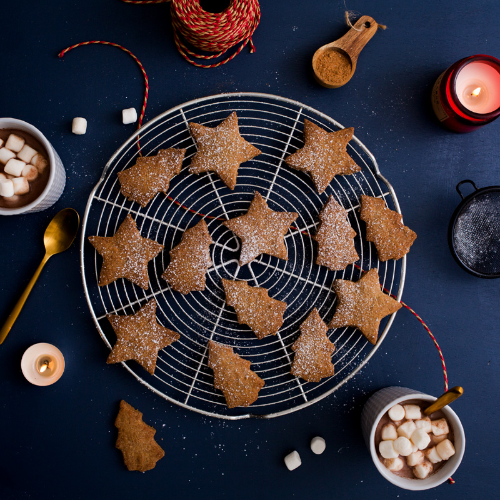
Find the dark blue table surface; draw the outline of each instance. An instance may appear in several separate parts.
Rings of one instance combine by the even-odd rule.
[[[147,498],[381,498],[461,499],[498,497],[498,470],[500,374],[498,328],[500,321],[498,281],[477,279],[463,272],[453,260],[447,245],[447,225],[459,199],[454,185],[468,177],[481,187],[500,184],[498,160],[499,122],[464,136],[441,129],[430,107],[430,92],[436,77],[457,59],[480,52],[500,57],[500,3],[484,0],[424,1],[416,2],[354,0],[347,6],[389,26],[376,34],[360,55],[355,76],[345,88],[326,90],[314,82],[309,65],[314,49],[345,34],[344,1],[262,1],[262,21],[254,36],[255,54],[245,50],[228,65],[206,71],[189,65],[175,50],[167,5],[133,6],[114,0],[25,1],[3,3],[0,36],[0,115],[27,120],[43,131],[61,156],[67,171],[67,187],[57,205],[39,214],[0,218],[0,322],[7,316],[43,256],[42,237],[45,226],[57,211],[70,205],[83,214],[86,201],[108,158],[135,128],[121,124],[121,109],[142,106],[143,77],[131,58],[117,49],[100,46],[83,47],[59,60],[56,53],[75,42],[99,39],[123,44],[140,58],[150,78],[150,96],[146,120],[187,100],[221,92],[252,91],[272,93],[305,102],[350,127],[375,155],[382,171],[397,192],[406,223],[419,235],[409,254],[404,299],[427,322],[443,349],[452,385],[464,385],[465,395],[453,405],[467,432],[467,449],[453,485],[444,484],[435,490],[416,494],[394,487],[378,474],[360,435],[360,410],[371,393],[387,385],[403,385],[438,396],[444,389],[439,356],[425,330],[407,310],[400,311],[381,349],[354,379],[320,403],[296,413],[268,421],[230,422],[207,418],[170,404],[135,381],[124,368],[104,363],[108,352],[91,319],[81,284],[78,244],[49,262],[10,335],[0,349],[0,499]],[[154,470],[143,474],[126,471],[120,451],[115,450],[116,430],[113,424],[121,398],[143,411],[145,420],[157,429],[156,438],[167,454]],[[19,370],[24,349],[37,342],[55,343],[64,353],[67,369],[58,384],[43,389],[29,384]],[[283,457],[292,449],[299,450],[304,464],[293,473],[284,468]],[[88,133],[84,136],[71,135],[71,121],[76,115],[88,118]],[[312,436],[323,435],[328,447],[322,456],[313,456],[308,447]]]

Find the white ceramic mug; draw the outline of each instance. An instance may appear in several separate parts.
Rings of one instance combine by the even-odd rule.
[[[403,387],[387,387],[373,394],[363,408],[361,418],[363,436],[370,451],[373,462],[382,476],[395,485],[408,490],[426,490],[440,485],[453,475],[461,463],[465,448],[465,434],[460,420],[454,411],[448,406],[441,409],[454,433],[454,444],[456,452],[437,472],[424,479],[409,479],[398,476],[387,469],[379,459],[375,444],[375,434],[377,426],[382,416],[394,405],[409,400],[417,400],[433,402],[437,398]]]
[[[13,208],[6,208],[0,207],[0,215],[12,215],[36,212],[44,210],[55,204],[60,197],[64,189],[66,181],[66,173],[62,162],[52,145],[42,133],[34,126],[24,121],[12,118],[0,118],[0,129],[17,129],[29,133],[39,141],[44,147],[47,153],[49,162],[49,178],[46,186],[38,198],[24,206]]]

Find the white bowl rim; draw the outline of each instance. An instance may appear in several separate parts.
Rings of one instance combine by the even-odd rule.
[[[55,175],[55,157],[53,148],[51,144],[41,131],[29,123],[19,119],[6,117],[0,118],[0,128],[15,128],[16,124],[19,125],[28,131],[43,144],[49,157],[49,178],[45,187],[41,194],[34,200],[30,203],[21,207],[13,208],[6,208],[0,207],[0,215],[15,215],[24,213],[37,206],[40,202],[48,193],[54,181]],[[13,125],[9,125],[10,122]]]
[[[465,449],[465,433],[461,422],[454,410],[447,406],[442,409],[443,413],[453,421],[453,429],[455,434],[461,436],[462,445],[453,458],[456,465],[446,467],[450,462],[446,463],[434,474],[423,480],[417,479],[408,479],[398,476],[387,469],[381,462],[376,451],[375,444],[375,434],[378,423],[383,415],[394,405],[404,401],[417,399],[428,401],[434,401],[438,398],[422,393],[416,392],[403,395],[393,399],[378,413],[371,428],[369,440],[371,457],[376,467],[383,477],[396,486],[405,489],[415,491],[420,491],[430,489],[439,486],[450,478],[461,464]]]

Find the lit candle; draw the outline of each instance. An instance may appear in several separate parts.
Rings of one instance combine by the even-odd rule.
[[[21,369],[26,379],[32,384],[40,386],[46,386],[55,383],[63,374],[65,366],[64,358],[60,350],[50,344],[44,343],[40,343],[32,346],[25,351],[21,361]]]
[[[460,60],[445,71],[437,80],[432,93],[432,104],[436,115],[443,124],[452,130],[459,132],[470,132],[496,119],[500,114],[500,61],[494,57],[483,55],[477,55]]]

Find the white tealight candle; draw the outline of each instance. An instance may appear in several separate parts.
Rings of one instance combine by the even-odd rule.
[[[46,386],[55,383],[63,374],[65,366],[64,358],[60,350],[48,343],[40,343],[32,346],[25,351],[21,361],[21,369],[26,379],[32,384],[40,386]]]
[[[479,61],[474,61],[462,67],[456,78],[456,94],[461,104],[470,111],[480,114],[485,114],[490,113],[496,110],[500,107],[500,76],[497,70],[489,64]]]

